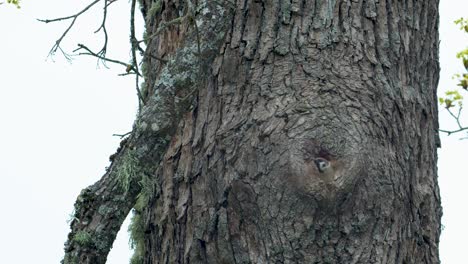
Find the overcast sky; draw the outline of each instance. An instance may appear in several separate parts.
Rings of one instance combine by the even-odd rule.
[[[67,26],[68,22],[49,24],[38,23],[35,18],[53,18],[72,14],[83,7],[82,1],[59,0],[22,1],[22,9],[18,10],[8,5],[0,5],[0,210],[0,263],[58,263],[63,256],[63,247],[69,228],[67,222],[73,209],[73,204],[80,190],[100,179],[108,163],[108,157],[116,150],[120,139],[111,135],[129,132],[136,113],[137,103],[134,87],[134,80],[130,77],[118,77],[125,71],[124,67],[109,65],[110,69],[97,65],[95,58],[78,57],[70,64],[59,54],[52,58],[47,58],[48,51]],[[466,257],[466,240],[468,236],[466,203],[468,199],[468,140],[458,140],[462,135],[443,136],[442,147],[439,151],[439,182],[444,210],[443,223],[445,227],[441,235],[440,252],[442,264],[461,263]],[[463,71],[461,64],[455,57],[456,52],[466,47],[468,39],[452,22],[465,14],[468,9],[468,1],[462,0],[442,1],[440,8],[441,70],[440,91],[457,85],[451,77],[454,73]],[[127,1],[118,1],[111,6],[108,19],[109,45],[107,56],[128,62],[130,48],[128,42],[129,5]],[[101,46],[101,35],[92,33],[99,27],[102,6],[96,6],[93,11],[81,17],[63,43],[64,50],[72,51],[78,43],[85,43],[97,50]],[[127,224],[119,235],[108,260],[108,264],[127,264],[129,256]],[[441,111],[441,127],[449,129],[455,125],[445,112]],[[468,126],[468,111],[464,119]]]

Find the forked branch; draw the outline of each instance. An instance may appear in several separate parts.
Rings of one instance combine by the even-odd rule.
[[[468,130],[468,127],[463,126],[461,123],[460,118],[462,110],[463,107],[461,105],[458,109],[458,113],[456,114],[449,109],[451,108],[446,108],[446,109],[449,113],[455,120],[458,127],[456,130],[445,130],[439,129],[440,132],[448,133],[446,134],[449,135],[467,130]]]
[[[76,52],[82,49],[86,51],[87,52],[81,52],[77,54],[80,55],[86,55],[93,56],[101,60],[122,65],[127,68],[126,69],[127,73],[134,72],[132,73],[141,76],[141,75],[138,71],[138,69],[127,63],[117,60],[108,58],[101,55],[92,51],[86,46],[83,44],[78,44],[78,48],[73,51]]]
[[[59,18],[51,19],[37,19],[38,21],[46,23],[58,22],[60,21],[71,20],[71,22],[68,27],[62,34],[60,38],[56,40],[55,44],[54,44],[49,53],[49,55],[54,55],[59,48],[67,59],[70,59],[69,55],[66,54],[60,47],[60,45],[63,40],[75,23],[79,16],[83,14],[84,13],[101,0],[95,0],[83,9],[77,13],[73,15]],[[107,9],[107,5],[105,8]]]

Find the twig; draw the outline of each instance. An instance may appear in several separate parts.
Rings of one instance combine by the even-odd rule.
[[[130,65],[130,70],[134,72],[137,76],[139,75],[141,76],[137,69],[127,63],[117,60],[112,59],[105,57],[102,56],[96,53],[91,51],[88,47],[82,44],[78,44],[78,47],[80,48],[75,49],[74,52],[79,51],[77,50],[83,49],[87,51],[87,52],[78,53],[78,55],[87,55],[96,57],[99,59],[110,62],[122,65],[126,67],[127,69]]]
[[[167,60],[161,58],[153,55],[149,53],[147,53],[146,56],[148,56],[159,61],[163,63],[167,63]]]
[[[54,55],[59,47],[60,49],[60,44],[64,38],[73,26],[78,17],[89,9],[101,0],[95,0],[79,12],[75,14],[70,16],[52,19],[36,19],[41,22],[48,23],[62,21],[72,19],[72,21],[68,27],[63,33],[61,37],[57,40],[51,49],[49,53],[49,55]],[[63,51],[62,52],[65,54]]]
[[[140,41],[136,41],[137,49],[140,51],[140,55],[143,56],[148,56],[157,60],[163,63],[167,63],[167,60],[161,58],[156,56],[149,53],[146,53],[146,50],[143,50],[140,45]]]
[[[449,108],[446,108],[449,113],[456,121],[459,128],[462,128],[462,126],[460,122],[460,116],[462,108],[460,105],[458,112],[456,116]]]
[[[132,0],[131,4],[130,33],[131,50],[132,56],[132,66],[137,71],[135,72],[139,72],[138,67],[138,65],[136,55],[136,51],[139,47],[138,42],[135,36],[135,21],[134,17],[135,13],[136,0]],[[144,104],[143,96],[142,95],[139,86],[139,74],[137,74],[135,79],[139,105],[139,109],[141,109],[142,104]]]
[[[105,57],[107,50],[108,36],[105,24],[106,24],[107,14],[107,9],[109,0],[104,0],[103,17],[103,18],[102,22],[100,26],[94,33],[98,33],[101,29],[103,31],[104,35],[104,44],[102,48],[97,54],[101,55],[101,56]]]
[[[92,51],[86,46],[83,44],[78,44],[78,48],[72,52],[76,52],[80,50],[85,50],[76,55],[86,55],[93,56],[99,59],[97,63],[102,62],[105,67],[108,67],[104,62],[109,62],[119,64],[126,68],[126,73],[119,75],[121,76],[126,75],[135,74],[135,79],[139,105],[139,109],[144,102],[139,86],[139,77],[142,76],[139,71],[136,53],[137,49],[143,55],[145,51],[139,46],[139,42],[136,40],[135,33],[135,12],[136,0],[131,0],[131,17],[130,26],[132,54],[131,63],[127,63],[106,57],[108,41],[108,34],[106,26],[108,6],[119,0],[103,0],[104,4],[103,9],[103,16],[101,24],[94,32],[96,34],[102,30],[104,37],[104,42],[102,48],[97,53]],[[59,49],[68,61],[72,60],[72,56],[64,52],[60,45],[63,40],[67,35],[77,20],[79,16],[88,11],[92,7],[102,0],[94,0],[80,11],[73,15],[52,19],[37,19],[38,21],[47,23],[71,20],[71,22],[59,38],[57,39],[49,52],[49,56],[53,56]]]
[[[464,127],[461,125],[460,118],[461,113],[462,109],[462,106],[460,106],[456,115],[448,108],[446,108],[446,109],[449,113],[455,120],[458,126],[458,129],[456,130],[450,130],[452,131],[447,130],[443,130],[439,129],[440,132],[443,132],[448,134],[449,135],[454,134],[452,133],[457,133],[466,130],[468,130],[468,127]]]
[[[450,134],[461,132],[465,130],[468,130],[468,127],[462,127],[462,128],[455,130],[450,131],[446,130],[439,129],[440,132],[443,132],[449,134],[447,135],[452,135]]]
[[[126,136],[127,136],[133,132],[131,131],[128,132],[123,134],[114,134],[111,136],[117,136],[121,138],[125,137]]]
[[[107,6],[107,7],[111,5],[113,3],[119,1],[117,0],[108,0],[107,3],[108,1]]]
[[[126,73],[128,72],[124,73],[118,74],[118,76],[124,76],[136,74],[133,72]]]

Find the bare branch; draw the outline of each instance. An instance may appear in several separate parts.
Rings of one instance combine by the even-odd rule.
[[[116,136],[121,138],[121,139],[131,134],[133,132],[131,131],[128,132],[123,134],[114,134],[111,136]]]
[[[467,130],[468,130],[468,127],[463,127],[460,121],[460,117],[462,110],[462,106],[460,106],[457,114],[455,114],[449,109],[451,108],[446,108],[446,109],[449,113],[455,120],[457,124],[458,128],[459,129],[453,130],[445,130],[439,129],[440,132],[443,132],[448,134],[449,135]]]
[[[83,9],[77,13],[73,15],[65,17],[58,18],[52,19],[36,19],[41,22],[48,23],[62,21],[71,19],[72,20],[70,24],[66,30],[65,30],[61,36],[55,43],[51,49],[49,53],[49,55],[54,55],[59,48],[60,50],[60,44],[64,38],[73,26],[78,17],[100,1],[102,0],[95,0]]]
[[[81,49],[83,49],[87,52],[82,52],[77,54],[80,55],[87,55],[96,57],[101,60],[118,64],[125,66],[127,70],[127,73],[131,71],[133,71],[137,76],[140,75],[141,77],[141,74],[139,73],[137,68],[135,68],[127,63],[117,60],[112,59],[99,55],[99,54],[92,51],[86,46],[82,44],[78,44],[78,48],[73,51],[75,52]]]
[[[118,74],[118,76],[124,76],[133,75],[136,73],[132,72],[127,72],[129,73],[126,72],[124,73]]]
[[[71,63],[72,59],[72,55],[71,55],[67,53],[60,47],[58,47],[58,48],[66,60],[70,63]]]
[[[146,56],[148,56],[159,61],[163,63],[167,63],[167,60],[161,58],[153,55],[149,53],[147,53]]]
[[[132,58],[132,67],[136,70],[134,71],[139,72],[138,67],[137,59],[136,55],[136,51],[139,47],[138,42],[135,36],[135,18],[134,20],[135,12],[136,0],[132,0],[131,4],[130,35],[131,48]],[[139,105],[139,109],[141,109],[142,104],[144,104],[143,96],[142,95],[139,86],[139,74],[137,74],[135,79]]]
[[[104,0],[103,17],[103,18],[102,22],[100,26],[94,33],[97,33],[102,30],[104,34],[104,44],[102,48],[97,54],[101,55],[101,56],[105,57],[107,50],[108,36],[105,24],[106,24],[107,14],[107,9],[109,5],[109,3],[108,5],[109,0]]]
[[[454,114],[450,109],[451,108],[446,108],[450,115],[455,119],[457,124],[460,129],[463,126],[460,123],[460,115],[462,108],[460,105],[457,115]]]
[[[107,3],[107,7],[111,5],[113,3],[119,1],[117,0],[108,0]]]
[[[58,18],[52,19],[36,19],[39,21],[46,23],[61,21],[70,19],[75,18],[87,11],[87,10],[100,1],[101,0],[95,0],[83,9],[74,15],[69,16],[65,17]]]
[[[439,129],[440,132],[443,132],[448,134],[449,135],[460,132],[467,130],[468,130],[468,127],[461,127],[463,128],[458,128],[460,129],[450,131],[446,130]]]
[[[140,45],[141,41],[136,41],[136,44],[137,48],[140,53],[140,55],[144,57],[144,56],[148,56],[159,61],[166,64],[167,60],[161,58],[153,55],[149,53],[147,53],[143,48],[142,49]]]

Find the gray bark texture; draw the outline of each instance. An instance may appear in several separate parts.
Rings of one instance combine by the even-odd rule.
[[[436,89],[439,77],[438,0],[419,1],[415,0],[272,0],[202,1],[144,0],[140,2],[146,22],[145,84],[143,88],[145,103],[139,114],[132,133],[112,158],[113,162],[101,181],[85,189],[77,200],[75,217],[66,247],[65,263],[104,263],[121,222],[133,207],[140,220],[139,263],[439,263],[438,247],[442,214],[437,177],[438,122]],[[320,172],[315,162],[318,158],[327,160],[331,166],[324,172]]]

